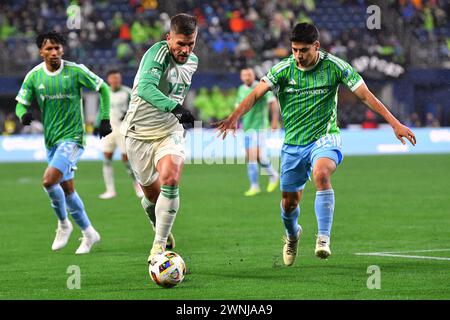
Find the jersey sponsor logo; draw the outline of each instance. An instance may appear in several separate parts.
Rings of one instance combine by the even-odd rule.
[[[71,94],[63,94],[59,93],[59,94],[52,95],[44,94],[46,95],[41,95],[42,100],[46,99],[50,100],[67,99],[73,99],[75,96]]]
[[[329,91],[329,89],[327,88],[314,89],[310,90],[298,89],[291,88],[287,88],[283,91],[286,93],[291,94],[296,94],[301,96],[310,95],[320,95],[327,94]]]

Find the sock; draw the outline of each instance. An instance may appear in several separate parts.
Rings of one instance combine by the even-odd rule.
[[[284,211],[284,209],[282,205],[281,206],[281,217],[286,231],[286,235],[290,238],[297,238],[298,233],[299,231],[298,218],[300,214],[300,207],[298,206],[294,209],[288,213]]]
[[[73,193],[67,196],[66,197],[66,202],[70,212],[75,221],[78,225],[83,230],[87,229],[91,224],[84,207],[84,205],[81,199],[75,190]]]
[[[173,186],[161,185],[161,192],[156,203],[155,210],[156,221],[155,232],[155,238],[153,244],[160,244],[165,248],[166,243],[174,222],[177,212],[179,208],[179,193],[178,186]]]
[[[247,165],[247,171],[250,182],[252,188],[259,188],[258,177],[258,164],[255,162],[249,162]]]
[[[144,196],[141,200],[141,204],[145,211],[145,212],[149,219],[154,230],[155,230],[156,222],[155,209],[156,205],[149,200]]]
[[[316,192],[315,206],[315,210],[318,226],[318,235],[323,235],[330,236],[333,218],[335,198],[334,197],[334,192],[332,188],[327,190],[319,191]]]
[[[50,198],[51,202],[51,205],[60,221],[67,219],[67,212],[64,192],[60,184],[56,184],[54,185],[44,189],[47,193]]]
[[[134,182],[136,179],[130,164],[128,160],[127,162],[124,162],[125,167],[128,174],[132,179]]]
[[[103,166],[103,173],[104,181],[106,186],[106,190],[109,192],[115,192],[115,189],[113,171],[112,160],[108,159],[104,159]]]
[[[265,159],[261,159],[260,164],[261,166],[271,178],[270,177],[271,182],[274,182],[274,180],[278,179],[278,175],[277,171],[273,168],[269,160],[264,158]]]

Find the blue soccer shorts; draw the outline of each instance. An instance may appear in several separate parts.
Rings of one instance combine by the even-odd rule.
[[[297,192],[304,189],[306,183],[310,178],[311,172],[316,161],[320,158],[328,158],[333,160],[338,166],[342,161],[343,159],[341,139],[339,134],[329,134],[305,146],[300,146],[287,144],[283,144],[281,152],[281,167],[280,190],[286,192]]]
[[[49,166],[53,167],[57,169],[63,174],[63,179],[59,182],[63,182],[74,178],[74,170],[76,170],[76,165],[82,154],[84,150],[83,147],[76,143],[68,141],[59,143],[51,149],[47,149],[47,158]]]

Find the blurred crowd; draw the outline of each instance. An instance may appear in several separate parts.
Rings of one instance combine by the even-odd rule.
[[[314,22],[320,30],[321,44],[324,49],[350,62],[355,58],[364,55],[377,55],[407,67],[410,62],[411,48],[404,44],[400,33],[372,30],[368,30],[366,25],[367,7],[372,1],[357,0],[197,0],[174,1],[146,0],[1,0],[0,5],[0,73],[21,75],[41,61],[38,50],[34,43],[35,36],[39,33],[54,30],[65,33],[68,39],[64,58],[85,64],[102,77],[111,68],[118,68],[125,73],[134,74],[142,56],[152,44],[164,38],[170,27],[170,13],[187,12],[197,16],[199,24],[196,52],[200,59],[199,72],[212,71],[238,72],[243,66],[258,66],[257,75],[262,76],[272,65],[290,54],[289,47],[290,30],[297,22]],[[417,38],[427,42],[427,50],[437,48],[439,59],[428,62],[450,61],[450,47],[449,0],[388,0],[390,9],[397,11],[400,18],[413,29]],[[192,100],[201,118],[219,118],[233,107],[234,90],[206,89],[196,91],[198,96]],[[365,111],[354,113],[359,108],[350,108],[341,113],[341,125],[354,122],[361,123],[372,115],[366,115]],[[8,133],[13,127],[8,115],[4,113],[0,115],[0,125]],[[205,97],[217,99],[214,110],[205,102]],[[421,126],[427,125],[426,117],[422,114]],[[346,110],[346,103],[340,103],[340,109]]]

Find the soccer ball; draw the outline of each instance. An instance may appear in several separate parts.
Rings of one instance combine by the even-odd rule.
[[[157,284],[162,287],[167,288],[173,287],[181,282],[184,278],[186,271],[186,267],[184,262],[180,255],[174,252],[170,251],[166,251],[154,257],[149,265],[149,273],[152,280]]]

